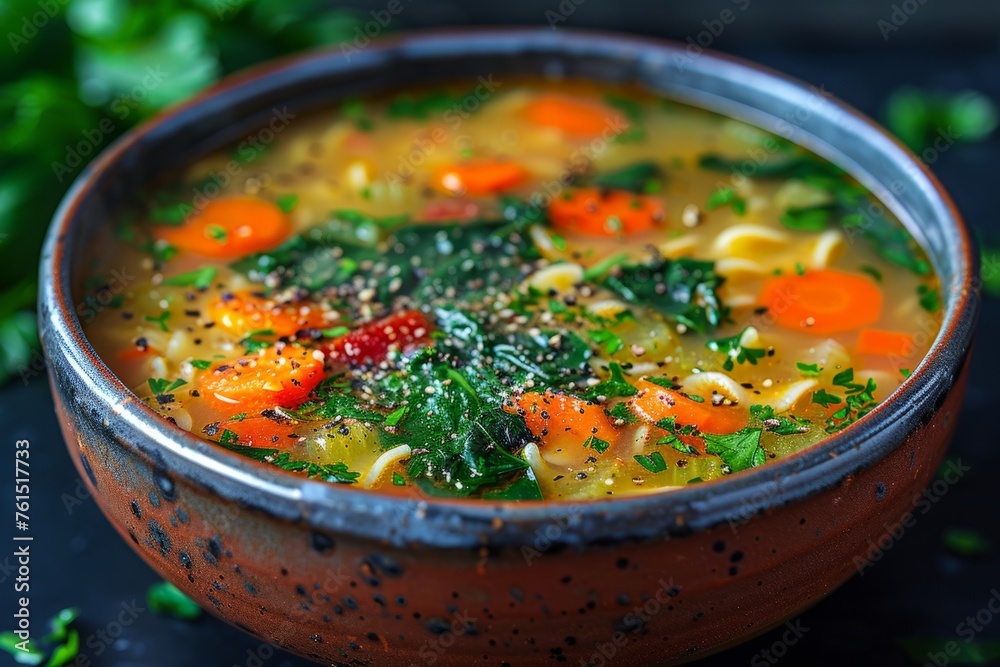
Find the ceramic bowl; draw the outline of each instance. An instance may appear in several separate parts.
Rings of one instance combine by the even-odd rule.
[[[893,544],[891,529],[911,511],[918,493],[932,482],[955,426],[978,307],[975,257],[959,215],[933,175],[884,130],[825,92],[743,61],[673,43],[605,33],[514,29],[432,31],[396,37],[347,54],[340,48],[307,54],[242,73],[132,131],[100,155],[77,179],[52,222],[41,266],[40,325],[57,412],[73,460],[107,518],[153,568],[217,616],[275,645],[326,664],[379,666],[422,665],[664,664],[693,659],[773,628],[818,601]],[[657,93],[749,122],[807,147],[853,174],[902,220],[927,250],[944,286],[945,321],[928,355],[902,387],[859,423],[803,452],[728,478],[655,495],[570,504],[430,500],[419,502],[307,480],[228,453],[166,422],[129,391],[96,354],[80,329],[78,281],[87,240],[148,183],[210,150],[261,131],[276,112],[297,115],[344,97],[445,79],[482,77],[495,82],[526,74],[634,83]],[[758,157],[748,155],[742,175],[752,176]],[[952,468],[935,485],[962,473]]]

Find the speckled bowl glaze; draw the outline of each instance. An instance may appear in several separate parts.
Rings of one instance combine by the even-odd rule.
[[[826,93],[745,62],[667,42],[590,32],[502,29],[411,34],[377,43],[347,57],[338,49],[303,55],[240,74],[121,138],[82,173],[55,216],[41,263],[40,323],[57,412],[73,460],[105,515],[151,566],[214,614],[264,640],[327,665],[421,665],[666,664],[694,659],[772,628],[823,598],[893,542],[888,530],[912,509],[918,493],[932,482],[955,426],[978,307],[975,260],[957,212],[934,177],[882,129]],[[446,500],[408,501],[343,486],[308,481],[223,451],[167,423],[135,397],[94,353],[78,320],[76,281],[86,239],[150,180],[198,155],[263,128],[276,108],[295,115],[345,96],[453,77],[503,77],[538,73],[638,84],[668,96],[732,116],[792,139],[847,169],[878,196],[923,243],[943,281],[947,316],[928,356],[898,391],[859,423],[811,449],[742,474],[664,494],[575,504],[506,504]],[[747,156],[746,175],[752,175],[756,156]],[[954,467],[936,485],[963,473]]]

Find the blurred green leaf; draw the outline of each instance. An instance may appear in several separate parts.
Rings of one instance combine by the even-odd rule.
[[[998,123],[998,112],[995,103],[987,97],[975,91],[964,91],[957,93],[943,93],[931,92],[911,87],[902,87],[891,93],[886,104],[884,117],[887,127],[913,150],[920,151],[936,142],[949,146],[956,141],[970,143],[984,140],[992,134]]]

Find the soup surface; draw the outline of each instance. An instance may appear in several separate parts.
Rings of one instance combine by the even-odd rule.
[[[841,170],[787,141],[739,122],[634,91],[573,82],[483,80],[345,103],[301,118],[277,109],[270,121],[233,148],[207,157],[144,198],[148,206],[116,221],[96,244],[79,311],[97,351],[124,382],[164,418],[229,450],[310,478],[397,493],[513,500],[594,498],[678,488],[742,471],[801,450],[853,424],[894,391],[925,354],[941,323],[939,285],[921,249],[880,204]]]

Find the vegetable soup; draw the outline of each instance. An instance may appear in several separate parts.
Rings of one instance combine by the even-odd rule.
[[[941,323],[940,287],[922,250],[885,208],[843,171],[786,140],[739,122],[634,90],[584,82],[485,79],[354,101],[299,117],[277,110],[269,123],[236,146],[200,160],[144,197],[147,206],[117,220],[96,244],[79,311],[93,345],[123,382],[167,420],[232,452],[311,478],[393,493],[507,500],[575,500],[669,490],[734,474],[802,450],[853,424],[896,389],[926,353]]]

